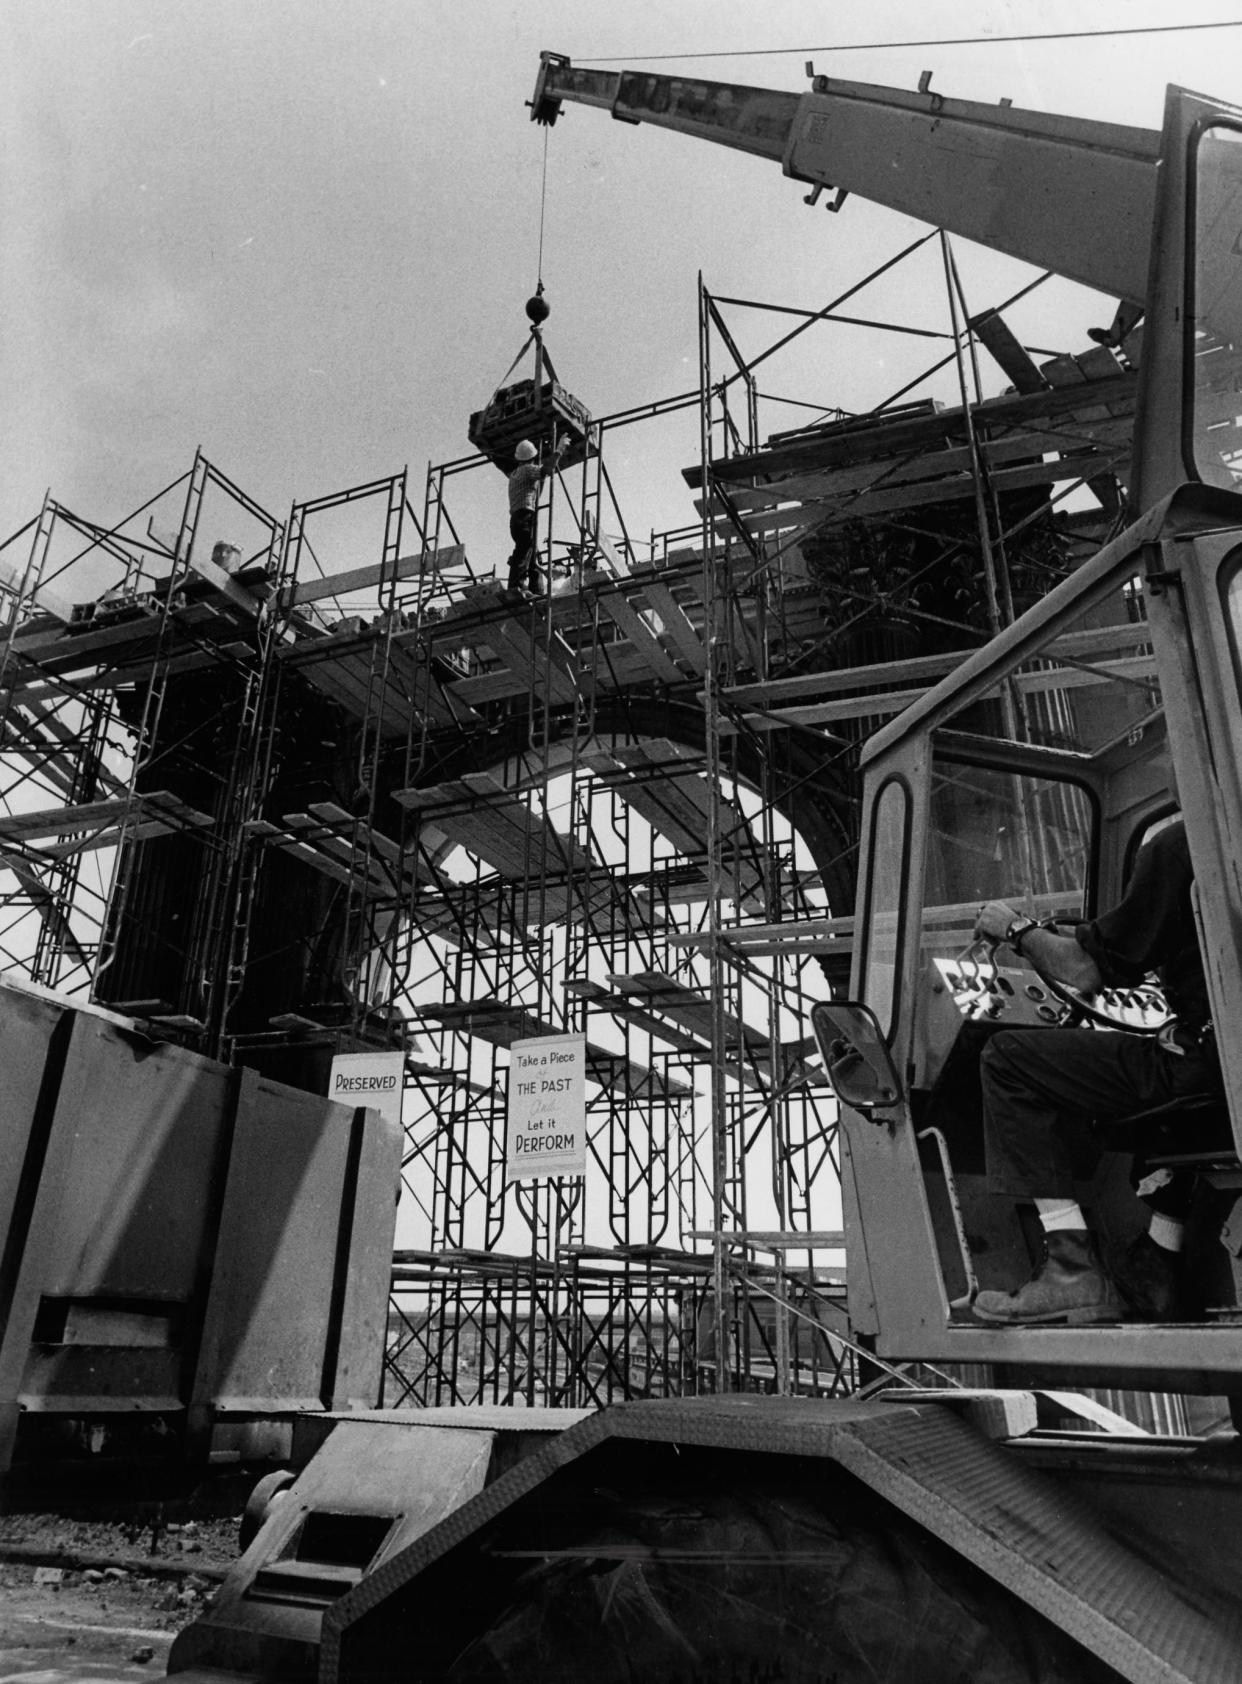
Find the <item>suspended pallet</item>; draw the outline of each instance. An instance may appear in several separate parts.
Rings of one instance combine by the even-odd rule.
[[[596,450],[591,436],[593,421],[586,407],[554,379],[539,381],[528,379],[500,389],[484,408],[471,414],[467,434],[474,447],[508,475],[516,465],[514,450],[522,438],[550,450],[554,435],[558,441],[568,436],[570,443],[561,460],[562,468],[581,462]]]

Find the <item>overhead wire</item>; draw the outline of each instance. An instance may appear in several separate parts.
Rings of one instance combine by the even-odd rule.
[[[888,41],[840,42],[813,46],[649,55],[631,54],[624,57],[596,58],[586,54],[583,61],[598,65],[640,61],[644,63],[816,53],[908,49],[918,47],[947,47],[1146,36],[1223,29],[1242,29],[1242,20],[1222,20],[1214,22],[1123,27],[1104,29],[1004,35],[992,35]]]

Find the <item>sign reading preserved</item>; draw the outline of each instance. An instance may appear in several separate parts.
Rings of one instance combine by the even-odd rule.
[[[397,1052],[338,1054],[332,1060],[328,1098],[334,1101],[352,1107],[370,1107],[400,1126],[405,1054]]]

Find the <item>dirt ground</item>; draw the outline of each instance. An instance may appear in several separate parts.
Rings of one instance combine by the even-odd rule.
[[[54,1514],[20,1513],[0,1516],[0,1684],[69,1684],[75,1680],[133,1680],[163,1676],[173,1637],[201,1611],[237,1554],[236,1518],[181,1521],[76,1519]]]

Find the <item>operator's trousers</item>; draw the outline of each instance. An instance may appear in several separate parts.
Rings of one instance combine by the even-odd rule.
[[[1027,1028],[995,1032],[982,1048],[981,1073],[987,1175],[991,1191],[1020,1200],[1074,1198],[1076,1167],[1082,1175],[1085,1159],[1098,1156],[1103,1144],[1126,1151],[1138,1144],[1115,1126],[1134,1113],[1189,1095],[1219,1089],[1220,1077],[1215,1054],[1169,1051],[1153,1037],[1080,1028]],[[1178,1176],[1173,1198],[1148,1201],[1174,1215],[1193,1178]],[[1145,1167],[1137,1159],[1131,1181],[1137,1186]],[[1092,1124],[1113,1125],[1096,1134]]]

